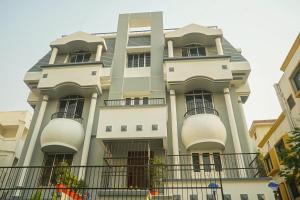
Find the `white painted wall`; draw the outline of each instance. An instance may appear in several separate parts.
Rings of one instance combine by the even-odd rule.
[[[229,59],[227,58],[219,58],[217,59],[201,59],[179,60],[173,60],[165,61],[164,65],[166,66],[167,80],[168,82],[179,81],[184,81],[190,78],[197,76],[203,76],[208,77],[215,80],[232,79],[231,69],[222,69],[222,65],[229,65]],[[169,69],[171,67],[175,68],[173,72],[170,72]]]
[[[125,67],[124,73],[124,77],[150,77],[151,75],[151,67],[147,67],[133,68],[129,68]]]
[[[104,107],[100,110],[97,134],[97,138],[104,139],[135,139],[158,138],[167,138],[167,106],[125,106],[123,107]],[[152,131],[152,124],[158,124],[158,131]],[[121,125],[127,125],[127,132],[121,132]],[[136,125],[143,125],[143,131],[136,131]],[[112,125],[112,132],[106,132],[106,126]]]

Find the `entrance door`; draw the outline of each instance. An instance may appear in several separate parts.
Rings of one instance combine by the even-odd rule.
[[[127,174],[127,184],[129,188],[133,187],[134,188],[144,189],[149,187],[149,178],[148,163],[150,163],[149,157],[147,151],[129,151],[128,154],[127,165],[128,163]],[[150,158],[153,158],[153,152],[150,152]]]

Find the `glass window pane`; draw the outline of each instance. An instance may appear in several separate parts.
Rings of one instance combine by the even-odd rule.
[[[187,48],[183,48],[182,51],[182,57],[188,57],[188,52]]]
[[[190,111],[194,109],[195,108],[194,104],[194,100],[193,96],[186,96],[186,99],[187,111]]]
[[[203,104],[203,100],[202,95],[195,95],[194,98],[195,98],[195,102],[197,110],[196,109],[197,114],[199,114],[204,113],[204,109],[203,106],[204,108]]]
[[[133,63],[133,67],[138,67],[138,63],[139,57],[138,55],[133,55],[134,59]]]
[[[147,105],[149,102],[149,98],[147,97],[143,97],[143,104]]]
[[[88,62],[90,60],[91,54],[92,53],[85,53],[84,56],[84,62]]]
[[[126,98],[125,101],[126,106],[127,105],[131,105],[131,98]]]
[[[67,115],[66,113],[67,117],[68,118],[73,118],[75,113],[76,106],[76,102],[78,101],[75,100],[70,100],[68,106],[67,111]]]
[[[219,153],[213,153],[213,156],[215,168],[216,171],[221,171],[222,169],[221,158]]]
[[[70,60],[71,63],[75,63],[76,61],[76,55],[71,55]]]
[[[77,102],[76,110],[75,115],[76,113],[75,118],[81,118],[83,109],[84,101],[84,99],[80,99],[78,100],[77,101]]]
[[[134,67],[133,66],[133,55],[128,55],[128,68]]]
[[[61,100],[60,103],[59,108],[59,112],[65,112],[66,107],[67,103],[67,101],[63,100]]]
[[[190,50],[190,56],[198,56],[198,53],[197,48],[192,48],[188,49]]]
[[[150,53],[146,53],[146,66],[150,66],[151,64],[151,58]]]
[[[193,167],[194,172],[200,172],[200,165],[199,154],[197,153],[192,153],[192,157]]]
[[[145,54],[140,54],[139,57],[139,67],[144,67],[144,64]]]
[[[211,170],[210,161],[210,157],[209,153],[204,153],[202,154],[203,158],[204,171],[206,172],[210,172]]]
[[[139,105],[139,100],[141,99],[137,98],[134,98],[134,105]]]
[[[297,90],[299,91],[300,89],[300,65],[298,65],[298,70],[294,76],[293,79],[295,85]]]
[[[83,54],[77,54],[76,62],[83,62],[84,56]]]
[[[197,48],[198,50],[198,55],[201,56],[205,56],[206,54],[205,48],[203,47],[199,47]]]

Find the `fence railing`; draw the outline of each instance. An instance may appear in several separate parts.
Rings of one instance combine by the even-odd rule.
[[[51,115],[51,120],[53,119],[60,118],[64,118],[73,119],[81,123],[83,120],[83,118],[77,114],[69,112],[57,112]]]
[[[219,114],[217,110],[213,108],[207,107],[196,107],[198,108],[194,108],[187,111],[184,115],[184,117],[187,117],[192,115],[201,114],[213,114],[219,116]]]
[[[179,199],[190,199],[194,197],[198,199],[222,199],[223,192],[222,185],[222,181],[227,178],[257,178],[263,176],[259,173],[257,154],[200,154],[173,156],[175,155],[166,156],[165,159],[158,159],[149,157],[144,155],[139,157],[135,156],[124,158],[105,158],[102,166],[43,166],[21,167],[0,167],[0,199],[14,199],[17,197],[20,199],[55,199],[59,197],[73,199],[144,199],[148,198]],[[240,168],[238,164],[240,155],[245,163],[244,168]],[[26,175],[24,181],[19,180],[25,169]],[[179,160],[181,164],[174,164],[174,160]],[[240,169],[246,174],[239,174]],[[85,172],[83,177],[81,171]],[[125,162],[119,162],[123,159]]]
[[[120,99],[108,100],[104,100],[105,107],[106,106],[131,106],[148,105],[161,105],[165,104],[165,99],[163,98],[131,98],[127,98],[125,99]]]

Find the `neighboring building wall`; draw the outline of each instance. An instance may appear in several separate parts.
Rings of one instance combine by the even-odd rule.
[[[6,112],[0,112],[0,166],[9,166],[16,165],[20,158],[21,153],[28,133],[28,129],[30,125],[32,114],[28,111],[10,111]]]

